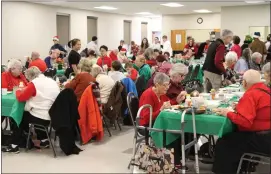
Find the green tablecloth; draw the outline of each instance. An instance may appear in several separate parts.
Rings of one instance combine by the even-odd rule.
[[[64,75],[65,74],[65,70],[63,69],[61,70],[57,70],[56,75]]]
[[[226,134],[233,131],[234,127],[234,126],[230,120],[226,117],[215,115],[201,114],[197,114],[199,115],[195,115],[196,128],[196,132],[199,134],[217,135],[217,136],[221,137]],[[156,128],[160,129],[175,130],[181,130],[181,112],[176,113],[167,111],[162,111],[156,119],[153,127]],[[156,132],[151,132],[151,135],[154,142],[156,146],[161,148],[163,145],[163,140],[162,133]],[[185,132],[193,133],[192,116],[191,114],[186,114],[185,117]],[[166,141],[167,145],[171,143],[181,136],[176,134],[167,133]]]
[[[2,96],[2,103],[1,108],[2,106],[1,115],[2,116],[7,116],[13,118],[13,119],[17,124],[18,125],[20,124],[22,119],[24,110],[25,102],[18,102],[14,94],[12,92],[11,94],[3,95]]]

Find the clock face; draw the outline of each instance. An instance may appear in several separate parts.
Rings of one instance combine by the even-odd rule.
[[[201,17],[197,19],[197,23],[200,24],[204,23],[203,22],[203,19]]]

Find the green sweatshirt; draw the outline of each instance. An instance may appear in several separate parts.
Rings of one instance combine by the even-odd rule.
[[[144,64],[139,70],[139,76],[143,75],[145,80],[145,84],[147,84],[149,79],[151,78],[151,70],[149,65],[148,64]]]

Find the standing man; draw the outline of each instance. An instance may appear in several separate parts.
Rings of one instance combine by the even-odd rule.
[[[97,40],[98,40],[97,36],[93,36],[92,39],[92,41],[87,44],[87,46],[88,50],[92,50],[95,51],[95,52],[98,57],[100,54],[100,52],[97,44]]]
[[[54,44],[51,48],[50,50],[53,50],[58,49],[60,52],[60,58],[64,58],[67,52],[63,47],[63,46],[59,44],[59,37],[58,36],[54,36],[53,39]]]
[[[158,37],[155,37],[154,42],[151,47],[154,51],[156,49],[160,51],[161,51],[161,45]]]
[[[254,35],[253,36],[254,40],[249,47],[252,51],[252,53],[257,52],[258,52],[262,55],[266,55],[267,52],[266,47],[264,42],[259,39],[261,36],[260,32],[254,32]]]
[[[203,66],[205,82],[205,88],[206,92],[210,92],[211,88],[212,89],[218,90],[221,86],[222,79],[222,75],[226,73],[226,71],[223,65],[226,49],[225,45],[227,45],[232,41],[233,37],[233,32],[229,30],[226,29],[222,31],[222,33],[221,38],[216,39],[216,41],[211,44],[208,49],[205,61]]]
[[[172,54],[172,49],[170,41],[168,40],[166,35],[165,34],[162,38],[163,41],[162,50],[163,53],[167,52],[170,53],[170,57]]]

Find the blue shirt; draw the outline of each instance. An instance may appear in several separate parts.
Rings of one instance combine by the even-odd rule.
[[[245,59],[241,58],[240,58],[235,65],[234,70],[234,71],[238,73],[242,73],[248,70],[248,64]]]

